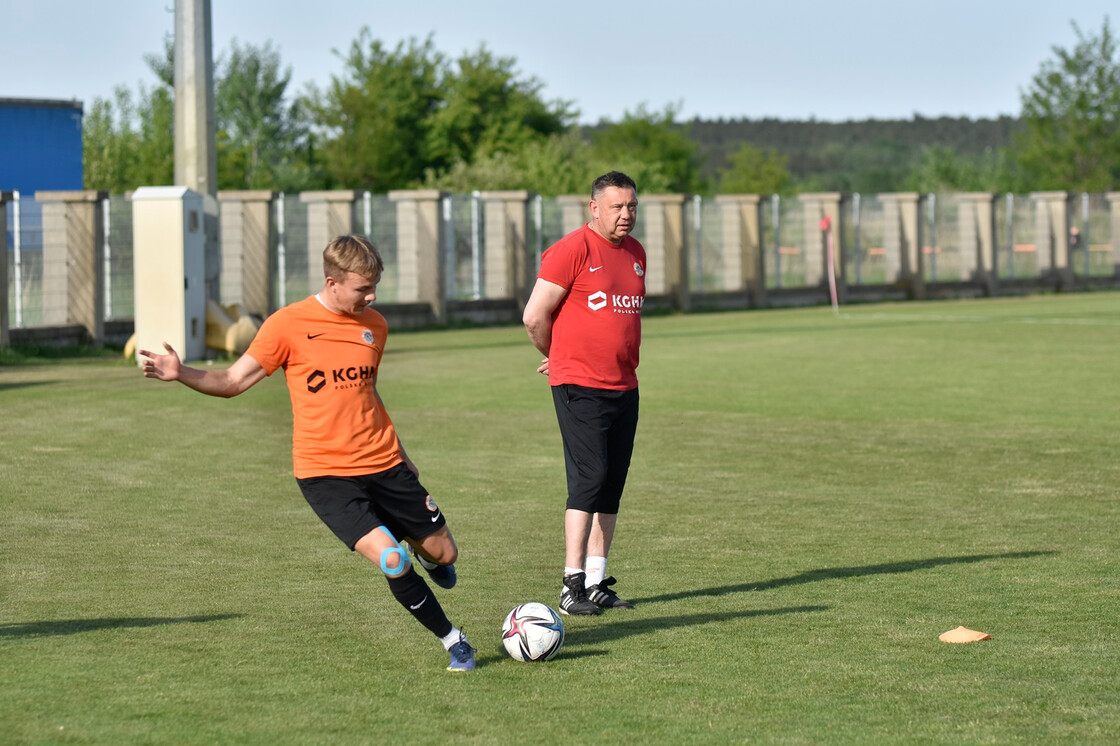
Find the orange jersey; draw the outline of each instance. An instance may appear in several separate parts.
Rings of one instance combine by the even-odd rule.
[[[378,368],[383,354],[389,326],[382,314],[367,308],[360,319],[328,310],[314,295],[277,311],[263,323],[247,352],[270,375],[279,368],[284,369],[293,415],[293,470],[296,478],[323,476],[356,476],[384,471],[402,462],[400,441],[375,387]]]

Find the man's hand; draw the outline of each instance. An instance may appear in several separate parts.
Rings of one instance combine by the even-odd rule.
[[[146,350],[139,350],[138,354],[146,359],[141,362],[141,368],[144,376],[164,381],[173,381],[179,379],[182,366],[180,358],[176,352],[168,343],[164,342],[163,346],[167,353],[162,355],[153,353]]]
[[[542,364],[537,368],[537,372],[543,375],[547,376],[549,372],[549,359],[550,358],[546,357],[542,359]]]

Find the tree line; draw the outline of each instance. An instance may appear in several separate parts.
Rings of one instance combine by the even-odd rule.
[[[291,90],[291,73],[270,41],[259,46],[234,42],[215,60],[215,109],[219,188],[281,190],[366,189],[379,194],[392,189],[437,188],[452,191],[524,189],[550,196],[585,192],[592,178],[612,168],[629,172],[645,192],[744,193],[955,191],[1018,192],[1057,189],[1104,191],[1120,186],[1120,59],[1108,17],[1099,32],[1084,32],[1074,23],[1077,41],[1070,50],[1055,46],[1021,96],[1021,113],[996,119],[932,118],[830,122],[759,119],[679,121],[679,104],[653,109],[643,106],[592,126],[579,126],[576,102],[544,99],[542,81],[519,74],[515,58],[497,56],[484,45],[452,59],[437,49],[431,36],[387,46],[365,27],[338,57],[342,68],[325,86]],[[170,184],[173,179],[173,44],[166,39],[162,52],[145,58],[156,80],[135,90],[119,85],[110,99],[95,99],[84,117],[85,188],[121,193],[146,184]]]

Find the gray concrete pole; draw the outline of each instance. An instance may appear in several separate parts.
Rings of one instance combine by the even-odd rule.
[[[175,0],[175,39],[174,82],[175,86],[174,167],[175,184],[189,188],[203,197],[203,214],[206,296],[211,299],[221,300],[220,282],[222,259],[220,246],[215,114],[210,0]]]
[[[175,0],[175,44],[174,67],[175,111],[174,175],[176,185],[185,186],[201,194],[217,197],[217,172],[215,134],[214,94],[210,0]]]

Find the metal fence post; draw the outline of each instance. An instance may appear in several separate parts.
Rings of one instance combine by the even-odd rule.
[[[1006,216],[1008,243],[1008,269],[1009,277],[1013,279],[1015,275],[1015,242],[1014,219],[1015,202],[1013,193],[1009,193],[1005,196],[1006,208]]]
[[[1080,234],[1080,244],[1084,254],[1084,272],[1086,277],[1090,276],[1091,270],[1090,253],[1091,240],[1090,242],[1089,203],[1089,193],[1083,192],[1081,196],[1082,218],[1082,226]]]
[[[772,214],[772,222],[774,227],[775,275],[775,287],[781,289],[782,285],[781,233],[780,206],[780,195],[773,193],[771,202]]]
[[[277,256],[278,289],[277,296],[277,303],[279,309],[286,305],[286,242],[285,219],[285,196],[282,191],[278,196],[276,203]]]
[[[445,301],[454,300],[456,292],[456,276],[457,272],[456,249],[456,241],[453,208],[453,195],[449,194],[442,199],[442,217],[444,224],[444,238],[445,244],[444,253],[445,281],[444,285]]]
[[[101,203],[103,229],[103,261],[104,287],[103,310],[103,320],[107,321],[112,318],[112,272],[110,235],[111,231],[111,221],[110,198],[107,192]]]
[[[538,193],[534,198],[534,221],[536,233],[535,240],[535,265],[533,271],[534,278],[539,270],[543,253],[543,197]]]
[[[694,233],[696,248],[696,281],[695,288],[697,293],[703,293],[703,246],[702,223],[702,197],[699,195],[693,195],[693,211]]]
[[[21,243],[21,202],[19,190],[12,192],[13,218],[13,272],[15,305],[15,327],[20,328],[24,327],[23,318],[23,293]]]
[[[938,257],[936,217],[936,194],[931,192],[928,196],[927,214],[930,233],[930,281],[937,282]]]
[[[854,244],[853,248],[855,263],[855,284],[858,285],[862,284],[861,270],[862,258],[861,229],[861,196],[858,192],[853,194],[852,207],[852,216],[854,232]]]
[[[481,201],[481,193],[478,189],[472,193],[471,229],[472,280],[473,280],[472,298],[478,301],[482,296],[482,250]]]

